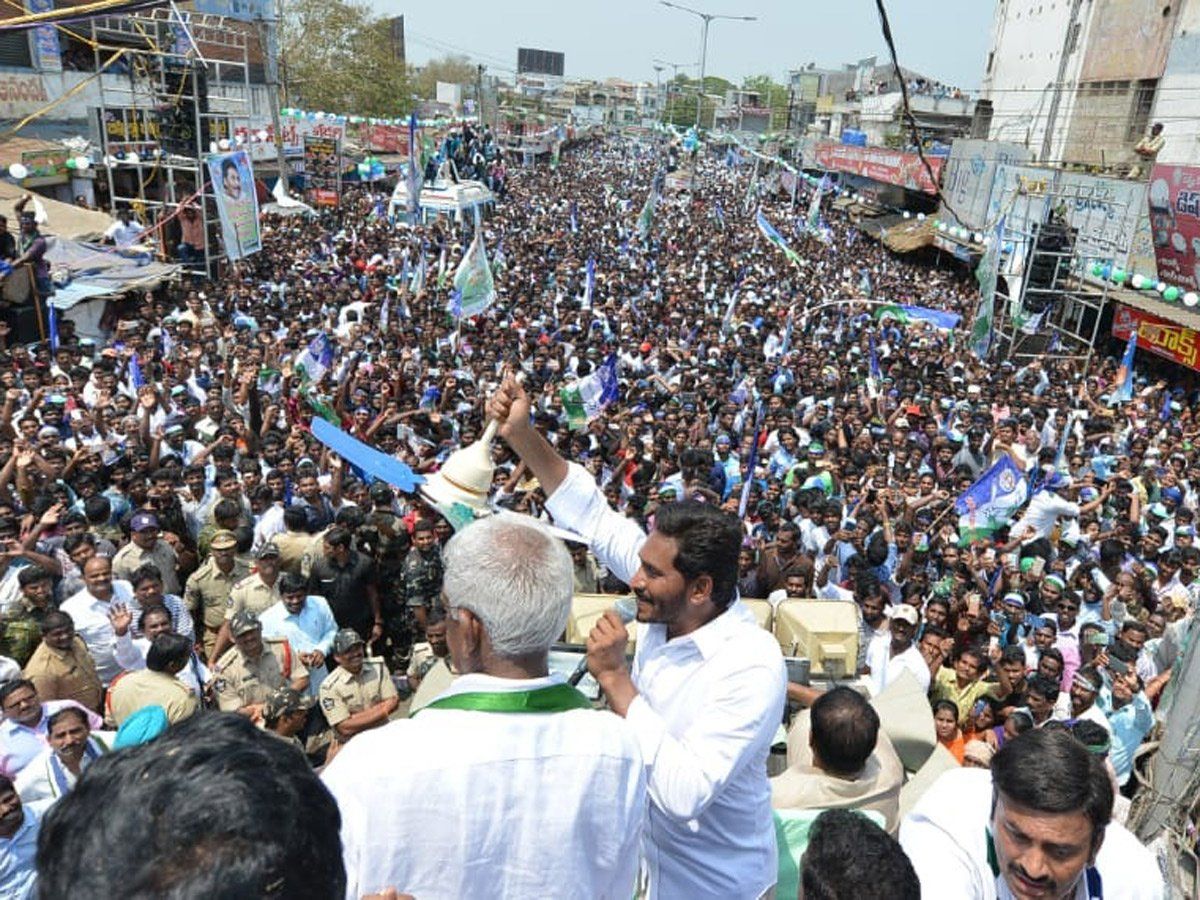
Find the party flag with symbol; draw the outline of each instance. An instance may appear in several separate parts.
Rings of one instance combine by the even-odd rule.
[[[458,320],[462,315],[462,292],[456,288],[451,291],[447,309],[451,316]]]
[[[131,355],[129,366],[129,375],[130,383],[135,391],[144,386],[146,382],[141,369],[138,354]]]
[[[475,235],[454,276],[454,286],[460,294],[459,304],[462,316],[474,316],[488,308],[495,299],[496,294],[492,272],[488,262],[481,230],[477,229]]]
[[[940,330],[953,330],[961,320],[960,314],[907,304],[896,305],[892,304],[878,308],[874,316],[879,322],[889,318],[900,324],[905,325],[919,323],[929,324]]]
[[[728,333],[731,329],[733,317],[737,302],[738,290],[736,289],[731,293],[726,291],[726,306],[722,321],[721,327],[722,333]]]
[[[794,317],[792,311],[789,310],[783,339],[780,350],[780,357],[786,357],[790,349],[792,339],[794,324]]]
[[[422,252],[413,275],[410,290],[415,295],[423,291],[425,286],[427,274],[427,264],[424,256]]]
[[[981,360],[987,359],[993,338],[994,320],[994,299],[998,276],[999,260],[1005,221],[1002,215],[995,228],[991,240],[975,273],[980,289],[980,299],[970,335],[970,351]]]
[[[756,220],[759,229],[768,240],[782,250],[788,260],[797,265],[802,264],[799,255],[790,248],[782,236],[767,219],[760,208],[757,213]]]
[[[749,501],[750,491],[754,481],[763,419],[763,407],[760,403],[757,411],[753,436],[747,471],[747,476],[743,484],[739,502],[738,515],[739,519],[745,516]]]
[[[586,273],[584,291],[582,303],[582,309],[589,310],[592,308],[593,297],[595,282],[595,263],[594,258],[589,257],[586,263],[585,269]]]
[[[334,358],[334,352],[333,347],[327,335],[322,332],[313,338],[305,349],[298,356],[293,367],[299,376],[302,383],[320,383],[327,373],[332,369]]]
[[[872,334],[869,338],[869,374],[872,379],[881,380],[883,376],[879,362],[877,352],[875,337]]]
[[[814,234],[819,234],[820,218],[820,207],[822,196],[826,189],[828,184],[828,175],[824,175],[819,183],[814,189],[810,204],[806,218],[806,226],[809,231]]]
[[[579,429],[602,413],[605,408],[618,398],[618,379],[617,360],[615,354],[610,354],[602,364],[592,373],[570,385],[560,389],[560,396],[567,415],[570,428]]]
[[[1011,523],[1014,514],[1027,500],[1029,484],[1008,454],[1003,454],[990,468],[955,501],[955,511],[959,516],[960,545],[966,546],[975,540],[990,538],[993,534]]]
[[[409,161],[407,174],[408,210],[411,222],[415,223],[419,215],[419,202],[421,186],[421,174],[417,151],[417,119],[415,112],[410,115],[408,126],[408,145]]]
[[[1117,386],[1113,394],[1114,402],[1128,402],[1132,400],[1134,385],[1134,361],[1137,345],[1138,331],[1136,326],[1131,332],[1116,378]]]

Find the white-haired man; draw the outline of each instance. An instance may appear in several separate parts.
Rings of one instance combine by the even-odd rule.
[[[478,520],[447,544],[442,595],[451,657],[460,678],[416,716],[358,736],[340,752],[322,776],[341,809],[343,850],[348,878],[347,895],[356,897],[391,887],[418,897],[568,897],[624,899],[633,895],[641,830],[647,799],[644,769],[637,741],[626,722],[611,714],[593,711],[585,697],[548,670],[548,650],[567,624],[574,571],[567,548],[535,523],[502,517]]]

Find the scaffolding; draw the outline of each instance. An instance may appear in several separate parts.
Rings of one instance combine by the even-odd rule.
[[[1005,204],[1001,262],[996,293],[999,356],[1019,364],[1035,359],[1082,361],[1085,372],[1089,368],[1109,298],[1109,280],[1088,277],[1094,263],[1121,268],[1128,267],[1129,236],[1107,227],[1108,221],[1124,222],[1125,204],[1100,194],[1097,185],[1075,182],[1062,185],[1037,185],[1018,190]]]
[[[207,172],[206,155],[235,147],[240,136],[249,136],[252,105],[247,32],[225,17],[181,11],[174,5],[124,15],[93,18],[90,23],[97,70],[115,50],[124,50],[120,67],[99,77],[98,126],[111,207],[131,209],[151,230],[176,214],[184,204],[199,210],[205,238],[204,246],[185,268],[213,278],[223,254],[213,183]]]

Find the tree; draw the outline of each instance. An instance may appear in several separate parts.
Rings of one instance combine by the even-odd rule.
[[[414,78],[414,90],[417,95],[426,99],[436,99],[436,86],[439,81],[453,84],[472,85],[476,83],[477,75],[476,65],[465,55],[448,55],[427,63]]]
[[[743,90],[759,93],[762,105],[770,111],[770,130],[782,130],[787,126],[788,108],[790,100],[790,92],[786,86],[773,82],[768,74],[746,77],[743,82]]]
[[[368,5],[351,0],[286,0],[280,32],[281,73],[284,82],[286,103],[308,109],[372,117],[397,117],[406,114],[411,106],[409,80],[404,67],[394,56],[389,23],[373,14]]]

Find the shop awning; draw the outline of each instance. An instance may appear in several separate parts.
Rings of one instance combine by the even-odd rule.
[[[47,220],[42,226],[43,232],[74,240],[100,239],[113,220],[107,214],[90,210],[53,200],[36,194],[34,199],[46,210]],[[27,192],[18,186],[5,181],[0,181],[0,213],[8,217],[11,231],[16,231],[15,203]]]

